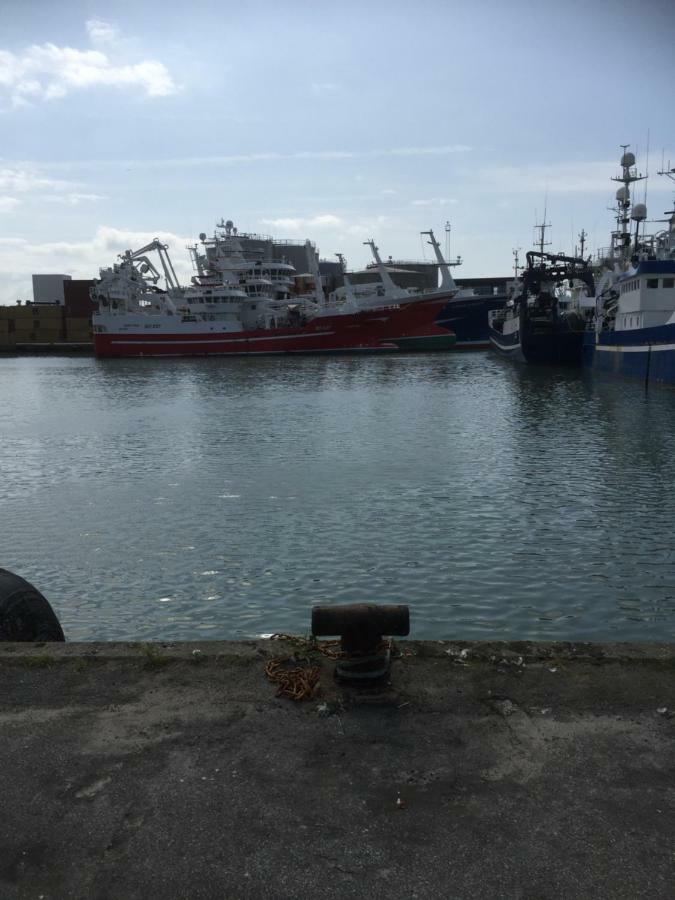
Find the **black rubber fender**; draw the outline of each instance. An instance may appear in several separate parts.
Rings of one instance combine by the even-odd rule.
[[[26,580],[0,567],[0,641],[34,642],[53,641],[65,642],[65,637],[58,619],[51,606],[44,596]]]

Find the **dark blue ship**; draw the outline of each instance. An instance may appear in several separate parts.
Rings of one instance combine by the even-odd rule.
[[[489,348],[490,344],[488,322],[489,311],[504,309],[507,299],[507,285],[510,279],[506,277],[489,278],[455,279],[459,291],[442,309],[437,319],[437,323],[452,330],[456,336],[455,349],[465,350]]]
[[[502,354],[517,361],[538,365],[581,365],[583,342],[587,320],[580,310],[569,303],[570,295],[564,301],[561,292],[564,285],[569,286],[583,284],[591,295],[594,290],[594,280],[589,266],[585,259],[530,250],[527,254],[527,266],[518,280],[514,282],[505,309],[490,312],[490,340],[494,348]]]

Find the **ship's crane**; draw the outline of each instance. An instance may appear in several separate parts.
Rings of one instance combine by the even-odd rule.
[[[119,256],[123,261],[137,265],[141,274],[146,278],[156,284],[161,276],[159,271],[146,254],[157,251],[163,271],[168,290],[177,290],[180,286],[168,253],[168,245],[155,238],[152,242],[135,251],[128,250]]]

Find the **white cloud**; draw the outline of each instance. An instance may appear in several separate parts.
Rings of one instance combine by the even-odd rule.
[[[410,205],[424,207],[439,207],[456,204],[458,201],[454,198],[447,198],[440,197],[440,198],[420,199],[412,200]]]
[[[307,222],[308,226],[311,227],[323,228],[328,227],[335,227],[342,224],[342,220],[337,216],[330,214],[322,214],[314,217]]]
[[[193,273],[185,247],[191,239],[168,232],[143,232],[100,226],[90,240],[76,241],[56,241],[36,244],[20,238],[0,238],[0,304],[13,304],[17,298],[31,299],[31,274],[43,272],[64,272],[76,278],[97,278],[99,268],[112,264],[118,254],[127,249],[136,249],[157,238],[167,244],[179,279],[184,283],[188,282]]]
[[[114,42],[119,36],[119,31],[116,26],[102,20],[96,19],[92,19],[85,23],[87,32],[91,41],[93,44],[108,43]]]
[[[334,94],[340,90],[340,85],[332,82],[312,82],[310,85],[310,89],[313,94],[317,96],[325,96]]]
[[[86,24],[93,44],[107,46],[108,52],[98,49],[80,49],[48,43],[30,46],[18,54],[8,50],[0,50],[0,92],[7,96],[14,107],[24,107],[38,101],[57,100],[74,91],[104,86],[137,90],[149,97],[159,97],[176,93],[177,87],[166,67],[155,59],[131,63],[114,58],[114,43],[117,33],[113,26],[98,20],[92,20]]]
[[[31,202],[36,203],[49,202],[74,206],[84,203],[109,199],[103,195],[79,189],[84,186],[70,181],[51,178],[34,164],[18,163],[3,166],[0,160],[0,211],[6,211],[14,208],[20,203]]]
[[[397,148],[388,151],[388,155],[397,156],[413,156],[436,155],[443,155],[468,152],[473,148],[464,144],[454,144],[452,145],[430,146],[424,146]]]
[[[307,232],[313,229],[327,229],[340,227],[343,223],[339,217],[331,214],[322,214],[312,217],[305,218],[299,217],[295,218],[293,217],[262,219],[261,222],[266,226],[282,231],[297,233],[302,231]]]
[[[10,211],[16,207],[19,203],[19,199],[9,196],[0,196],[0,213]]]
[[[339,235],[339,239],[348,237],[361,238],[370,238],[390,225],[390,220],[388,216],[381,215],[376,217],[366,218],[361,218],[350,223],[344,230],[344,235]]]
[[[72,182],[46,177],[36,166],[25,164],[15,164],[11,166],[0,167],[0,190],[8,190],[13,192],[24,193],[47,190],[62,190],[71,187]]]
[[[196,167],[223,165],[232,165],[286,161],[300,161],[311,160],[326,161],[357,160],[404,156],[420,156],[460,154],[472,149],[465,145],[443,145],[441,146],[389,148],[379,148],[367,150],[343,150],[339,149],[319,150],[301,150],[285,153],[270,151],[202,157],[174,157],[162,159],[147,159],[125,160],[126,165],[138,168],[163,168]],[[98,167],[107,165],[104,161],[90,160],[79,164]],[[364,175],[357,175],[355,180],[363,180]],[[115,165],[122,164],[116,160]]]
[[[530,193],[539,194],[543,200],[544,194],[569,193],[603,193],[611,196],[620,185],[610,181],[612,177],[620,174],[619,160],[610,161],[565,162],[546,166],[538,165],[504,166],[487,168],[478,173],[478,183],[482,189],[486,189],[491,192],[497,188],[503,193]],[[671,183],[665,178],[649,177],[648,193],[672,190]],[[633,188],[634,195],[640,197],[644,188],[644,182],[637,182]]]
[[[70,192],[63,194],[58,194],[46,196],[43,199],[49,202],[56,203],[60,203],[73,206],[88,202],[96,202],[109,199],[106,195],[101,195],[93,193],[86,193]]]

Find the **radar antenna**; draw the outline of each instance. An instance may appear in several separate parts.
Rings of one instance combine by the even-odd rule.
[[[630,185],[636,181],[644,180],[646,176],[639,174],[635,166],[636,156],[629,150],[630,144],[620,145],[623,151],[620,162],[622,174],[611,179],[624,185],[616,191],[616,201],[617,229],[613,236],[613,250],[618,242],[618,248],[624,261],[627,261],[630,251],[630,233],[631,209],[632,202],[631,198]]]

